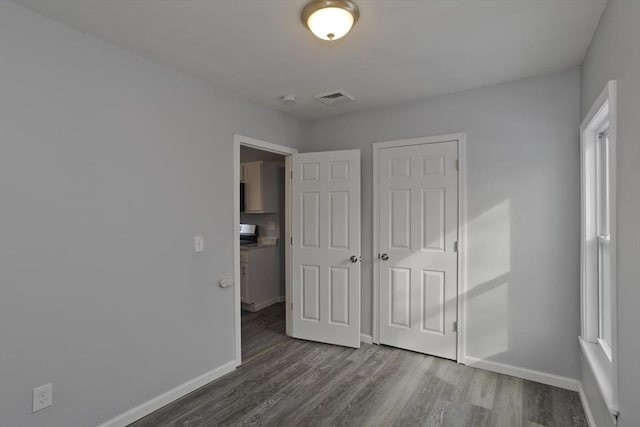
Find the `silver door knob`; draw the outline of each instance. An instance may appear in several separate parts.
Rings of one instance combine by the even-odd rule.
[[[353,255],[350,257],[350,261],[353,263],[356,263],[360,261],[361,261],[361,257],[360,257]]]
[[[379,255],[379,258],[383,260],[383,261],[387,261],[389,259],[389,255],[386,253],[382,253],[384,254]]]

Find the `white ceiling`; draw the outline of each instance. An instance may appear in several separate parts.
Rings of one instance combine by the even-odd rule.
[[[44,15],[161,63],[196,76],[260,104],[310,119],[395,104],[434,95],[459,91],[556,71],[581,63],[607,0],[356,0],[361,12],[360,20],[349,35],[337,42],[326,42],[315,38],[300,22],[300,12],[306,0],[13,0]],[[327,107],[314,100],[313,95],[342,89],[357,98],[354,103],[336,107]],[[294,107],[284,106],[278,98],[284,94],[295,94],[299,100]]]

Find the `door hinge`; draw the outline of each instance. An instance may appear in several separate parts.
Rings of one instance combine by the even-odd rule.
[[[454,244],[454,252],[458,252],[459,250],[459,248],[458,241],[455,241]]]
[[[293,303],[290,303],[290,310],[293,311]]]
[[[290,179],[293,179],[293,171],[291,171],[290,174]]]
[[[290,245],[293,245],[293,237],[290,237]]]
[[[458,322],[456,321],[454,321],[453,326],[453,332],[458,332]]]
[[[459,172],[460,167],[460,163],[459,159],[456,159],[456,163],[455,164],[456,170],[458,170]]]

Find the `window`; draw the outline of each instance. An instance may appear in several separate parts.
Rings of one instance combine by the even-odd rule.
[[[607,357],[611,362],[611,341],[612,335],[611,320],[612,314],[611,285],[610,239],[610,226],[609,222],[610,214],[610,181],[609,177],[610,167],[609,163],[610,157],[609,150],[610,144],[609,123],[607,122],[605,129],[598,133],[595,146],[596,166],[594,171],[595,175],[596,209],[596,234],[597,258],[598,316],[598,342],[602,347]]]
[[[582,328],[580,343],[584,356],[592,371],[612,415],[617,416],[618,409],[617,398],[616,273],[615,269],[616,237],[615,210],[616,130],[616,82],[611,80],[590,111],[581,127],[581,182],[582,186],[581,275],[581,306]]]

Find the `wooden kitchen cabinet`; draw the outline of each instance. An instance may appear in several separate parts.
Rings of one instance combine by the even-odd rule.
[[[277,185],[278,167],[275,162],[261,161],[241,163],[241,178],[245,187],[245,208],[244,213],[276,213],[278,202]]]

